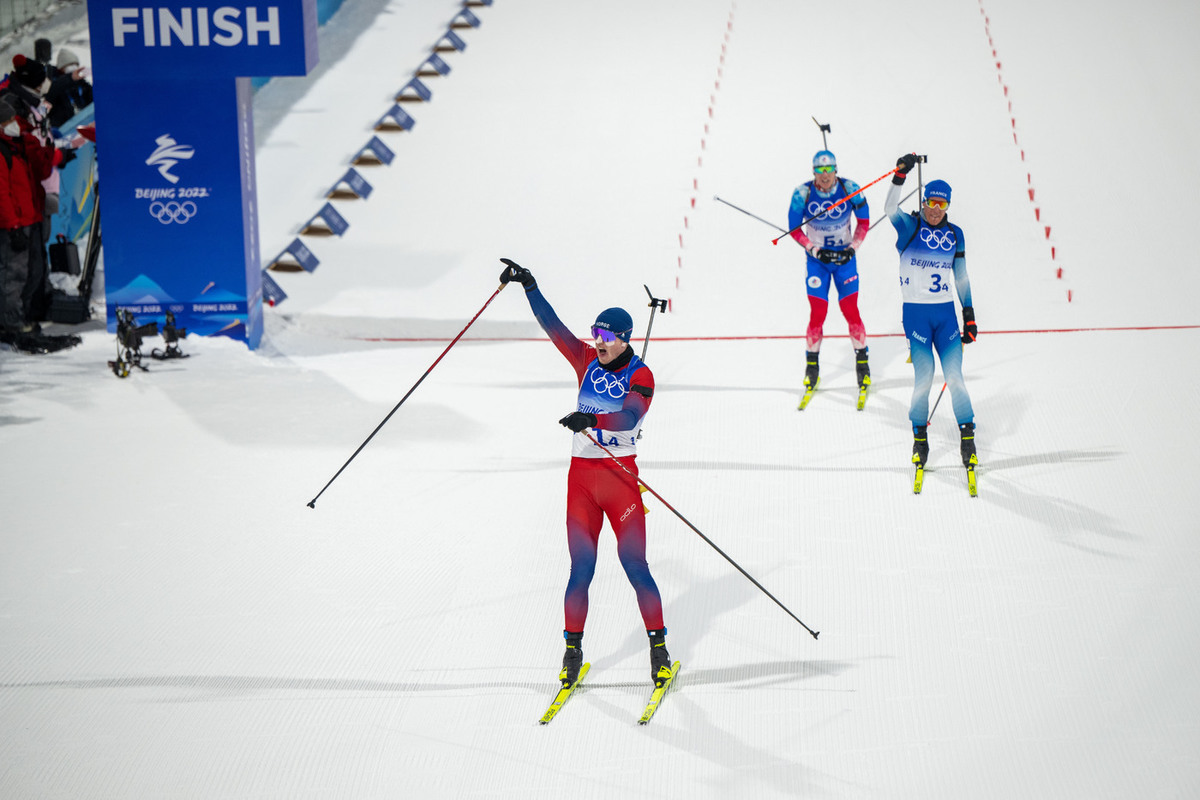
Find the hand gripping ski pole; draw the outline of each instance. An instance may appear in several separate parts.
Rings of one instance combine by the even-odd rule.
[[[643,285],[650,299],[649,307],[652,308],[643,346],[643,350],[640,357],[644,361],[647,353],[654,316],[656,311],[660,310],[665,314],[667,311],[667,300],[655,298],[649,289],[647,285]]]
[[[315,503],[320,497],[373,438],[412,394],[468,329],[505,287],[508,284],[501,284],[497,289],[468,323],[454,338],[433,363],[385,417],[320,491],[306,506],[315,509]]]
[[[814,631],[806,625],[789,609],[784,605],[760,583],[697,528],[642,479],[631,471],[606,447],[593,437],[590,431],[584,430],[585,433],[591,441],[603,449],[606,454],[624,471],[641,485],[647,491],[660,501],[686,525],[716,551],[806,630],[816,640],[819,635],[819,631]]]
[[[782,235],[772,240],[772,245],[777,245],[780,240],[793,233],[804,225],[823,216],[833,209],[848,201],[868,188],[888,177],[897,171],[898,168],[894,168],[852,193],[826,208],[817,214],[804,220],[793,228],[787,231]]]

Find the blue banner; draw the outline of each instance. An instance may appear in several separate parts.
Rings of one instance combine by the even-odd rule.
[[[316,62],[316,0],[266,0],[250,5],[197,7],[188,0],[157,0],[153,7],[125,7],[120,0],[89,0],[92,62],[99,79],[95,87],[96,138],[103,165],[103,241],[109,330],[115,332],[117,308],[130,309],[140,320],[173,311],[178,325],[198,335],[228,335],[256,348],[262,336],[263,293],[258,236],[251,75],[304,75]]]
[[[198,6],[191,0],[156,0],[151,6],[131,6],[118,0],[89,0],[90,48],[95,74],[103,78],[151,76],[156,79],[171,78],[190,80],[224,77],[290,75],[304,75],[315,66],[317,58],[315,0],[261,0],[237,6]]]
[[[256,346],[261,330],[254,320],[261,317],[261,287],[254,202],[254,165],[248,80],[190,84],[187,104],[132,103],[117,107],[97,103],[97,130],[105,165],[103,182],[103,233],[109,329],[116,332],[116,307],[131,309],[139,318],[172,310],[181,326],[198,335],[227,334]],[[172,81],[141,81],[129,90],[162,97],[180,90]],[[135,165],[124,169],[108,169],[110,164]]]

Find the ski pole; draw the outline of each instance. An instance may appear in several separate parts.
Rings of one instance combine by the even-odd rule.
[[[694,532],[715,550],[798,623],[816,639],[819,635],[819,631],[814,631],[802,622],[798,617],[710,539],[697,528],[651,487],[637,475],[630,470],[606,447],[597,440],[589,431],[585,430],[585,433],[591,441],[601,447],[608,456],[624,471],[661,502]]]
[[[814,116],[812,118],[814,123],[818,126],[822,134],[823,145],[823,149],[828,150],[826,134],[831,132],[831,125],[819,123]]]
[[[315,509],[315,503],[319,498],[366,446],[412,394],[468,329],[505,287],[508,284],[502,283],[469,322],[454,338],[433,363],[400,400],[327,483],[306,506]]]
[[[914,189],[901,199],[897,205],[900,206],[912,196],[920,190],[918,189]],[[887,219],[886,215],[881,217],[877,220],[868,228],[868,232],[878,225],[881,222]]]
[[[651,308],[651,313],[645,337],[641,358],[644,362],[648,347],[654,316],[657,310],[661,309],[663,313],[667,313],[667,300],[654,298],[647,285],[643,285],[650,299],[649,307]]]
[[[916,163],[918,174],[918,192],[921,192],[918,196],[918,206],[920,206],[923,198],[923,182],[921,165],[927,162],[927,155],[919,155]]]
[[[786,233],[784,229],[766,220],[719,197],[714,195],[713,199],[726,205],[778,230]]]
[[[927,425],[930,423],[942,396],[946,390],[947,386],[946,382],[944,382],[943,386],[933,407],[927,420]]]
[[[772,245],[777,245],[781,239],[793,233],[804,225],[823,216],[833,209],[848,201],[868,188],[888,177],[897,171],[898,167],[895,167],[871,182],[826,208],[819,213],[800,223],[792,229],[787,231],[782,235],[772,240]]]

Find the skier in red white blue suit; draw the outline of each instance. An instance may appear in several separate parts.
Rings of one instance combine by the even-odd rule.
[[[637,481],[636,444],[641,425],[653,397],[654,379],[651,370],[636,356],[629,342],[634,322],[626,310],[612,307],[601,312],[591,329],[592,342],[581,341],[562,323],[540,291],[531,273],[509,259],[501,259],[506,266],[500,277],[501,283],[521,283],[537,322],[574,369],[579,385],[576,410],[558,421],[573,432],[572,457],[568,475],[567,540],[572,565],[564,599],[566,648],[560,679],[566,687],[575,683],[584,660],[581,645],[588,608],[588,589],[594,573],[603,518],[607,517],[616,537],[618,557],[633,588],[649,639],[652,677],[657,685],[671,676],[671,662],[666,647],[661,596],[647,564],[645,514]],[[603,447],[589,439],[588,430]]]
[[[934,349],[940,360],[960,431],[960,450],[964,467],[978,462],[975,444],[974,412],[962,373],[962,345],[976,341],[977,329],[965,259],[965,236],[962,229],[949,221],[948,214],[952,189],[944,180],[934,180],[925,186],[920,213],[905,214],[899,210],[899,195],[907,174],[917,163],[915,155],[907,154],[897,159],[897,169],[885,201],[885,212],[898,233],[896,247],[900,255],[900,285],[903,302],[903,325],[910,345],[914,376],[914,388],[909,414],[914,434],[913,463],[923,467],[928,457],[927,426],[929,411],[929,396],[934,374]],[[962,309],[963,331],[959,331],[952,290],[957,294]]]
[[[804,384],[806,388],[815,388],[819,374],[819,352],[823,336],[823,325],[827,314],[830,285],[836,285],[839,302],[855,352],[857,380],[860,388],[870,384],[865,328],[857,304],[859,281],[855,252],[861,246],[870,228],[869,206],[863,193],[833,208],[836,203],[861,189],[855,182],[838,176],[835,155],[826,149],[815,153],[813,160],[814,179],[797,187],[792,196],[788,218],[793,238],[806,250],[807,274],[807,292],[810,308],[810,317],[806,334],[806,369]]]

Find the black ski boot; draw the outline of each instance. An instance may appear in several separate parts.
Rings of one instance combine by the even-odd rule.
[[[576,633],[564,631],[564,637],[566,641],[566,649],[563,659],[560,677],[564,687],[572,685],[576,682],[583,663],[583,655],[581,647],[583,632]]]
[[[974,423],[964,423],[959,426],[961,439],[961,453],[963,464],[966,468],[978,464],[978,461],[974,438],[975,428]]]
[[[671,660],[665,645],[666,628],[647,631],[650,644],[650,654],[652,679],[658,687],[672,676]]]
[[[855,350],[856,360],[857,381],[860,388],[870,385],[870,373],[867,354],[869,349],[865,346],[864,348]]]
[[[914,427],[914,440],[912,458],[912,463],[917,466],[923,468],[927,461],[929,449],[927,439],[927,426]]]
[[[806,351],[806,362],[807,362],[804,380],[804,386],[810,389],[815,387],[819,376],[819,352],[811,351]]]

